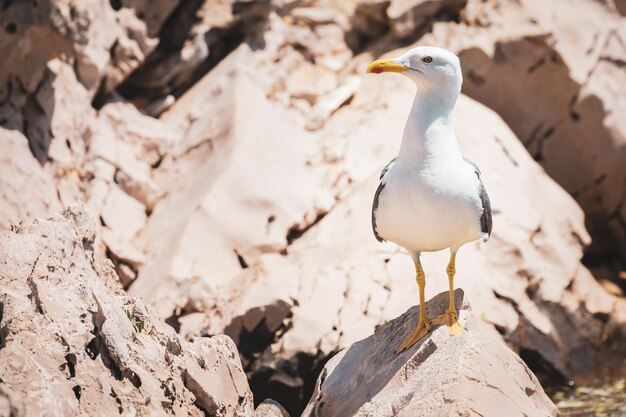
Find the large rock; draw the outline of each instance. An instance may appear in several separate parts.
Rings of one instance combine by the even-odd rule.
[[[36,217],[60,210],[61,206],[56,192],[56,188],[52,179],[32,156],[27,139],[19,132],[7,130],[0,128],[0,170],[0,230],[8,229],[11,225],[31,221]]]
[[[423,29],[425,24],[441,13],[458,13],[466,4],[468,0],[391,0],[387,13],[391,29],[398,38],[403,39],[415,34],[418,30]]]
[[[252,411],[252,396],[234,344],[228,337],[198,338],[189,343],[180,337],[168,326],[152,318],[142,301],[125,297],[109,262],[94,253],[95,226],[82,204],[69,207],[64,215],[22,226],[18,232],[0,232],[0,283],[3,290],[0,296],[0,404],[15,416],[64,415],[160,415],[201,416],[206,414],[224,416],[249,416]]]
[[[504,344],[495,330],[481,322],[468,309],[465,303],[458,314],[466,332],[462,336],[452,337],[445,326],[438,327],[411,348],[399,355],[393,349],[415,328],[419,315],[418,306],[413,307],[401,316],[376,329],[374,334],[349,346],[331,359],[322,370],[312,397],[302,417],[397,416],[418,416],[441,417],[454,415],[546,417],[558,415],[558,411],[526,364]],[[443,313],[448,305],[448,293],[441,293],[425,304],[431,318]],[[462,307],[463,295],[462,290],[456,290],[456,308]]]
[[[180,95],[248,37],[253,38],[261,33],[271,7],[269,0],[255,1],[241,0],[207,0],[183,2],[166,24],[162,31],[168,35],[162,37],[158,47],[139,68],[138,67],[120,88],[124,95],[131,97],[146,97],[150,99],[166,96],[170,94]]]
[[[145,266],[130,289],[130,294],[139,295],[155,305],[162,317],[223,308],[232,301],[233,294],[222,291],[244,269],[255,262],[263,253],[284,251],[293,235],[314,221],[318,213],[328,211],[334,200],[330,190],[321,189],[319,180],[307,163],[316,151],[311,136],[289,120],[289,115],[267,101],[245,64],[250,61],[250,50],[245,44],[179,100],[162,118],[167,123],[185,132],[184,139],[174,147],[159,168],[156,183],[167,195],[155,207],[143,235],[148,252]]]
[[[73,63],[78,78],[92,96],[99,90],[110,93],[157,45],[156,33],[165,19],[171,12],[176,2],[152,2],[148,11],[142,1],[107,2],[92,0],[78,3],[66,0],[52,0],[33,5],[20,2],[5,3],[0,19],[0,26],[6,30],[0,31],[0,50],[3,56],[0,80],[0,101],[4,100],[8,94],[22,88],[28,93],[35,93],[42,77],[46,62],[62,55]]]
[[[341,109],[320,132],[322,175],[336,186],[339,201],[326,216],[294,237],[286,254],[264,254],[232,280],[224,292],[231,301],[218,312],[186,314],[179,318],[183,335],[226,332],[241,346],[245,366],[256,394],[278,399],[292,414],[299,411],[297,398],[306,399],[314,376],[328,356],[373,332],[375,327],[401,314],[418,299],[411,259],[394,245],[375,242],[370,227],[371,203],[380,171],[396,151],[414,91],[410,81],[393,76],[368,78],[349,106]],[[491,198],[494,215],[494,235],[486,245],[468,244],[459,252],[457,284],[465,290],[477,314],[496,327],[523,358],[534,359],[538,370],[572,377],[599,359],[591,354],[610,340],[618,340],[620,327],[626,320],[626,302],[605,292],[580,262],[587,237],[580,208],[532,159],[503,121],[492,111],[465,97],[460,98],[456,113],[457,132],[463,152],[480,166]],[[426,294],[431,296],[447,288],[445,269],[447,253],[424,254],[427,281]]]

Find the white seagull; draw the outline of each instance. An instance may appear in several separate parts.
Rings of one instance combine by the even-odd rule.
[[[450,291],[449,306],[445,313],[432,320],[432,324],[447,324],[451,335],[463,334],[454,305],[455,255],[463,244],[482,238],[485,242],[491,234],[492,222],[490,203],[477,166],[462,155],[453,130],[452,119],[453,108],[461,90],[462,74],[459,59],[455,54],[441,48],[421,46],[410,50],[399,58],[392,60],[378,60],[369,65],[367,73],[397,72],[405,75],[415,83],[418,91],[405,127],[399,154],[382,171],[380,184],[375,194],[372,211],[372,225],[376,239],[394,242],[408,251],[414,261],[420,300],[420,314],[416,329],[397,347],[396,352],[401,352],[412,346],[431,329],[431,321],[427,316],[424,297],[425,275],[420,262],[420,254],[449,248],[451,253],[447,270]]]

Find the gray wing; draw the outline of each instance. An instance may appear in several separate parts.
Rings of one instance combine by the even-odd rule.
[[[479,180],[479,195],[481,202],[483,211],[480,218],[481,230],[483,233],[487,233],[490,237],[492,230],[492,215],[490,201],[486,190],[480,178],[481,174],[480,170],[477,165],[468,159],[464,158],[465,161],[473,167],[476,174]]]
[[[376,211],[378,207],[379,203],[379,198],[385,186],[381,181],[375,193],[372,208],[372,216],[371,214],[372,226],[373,232],[376,238],[379,242],[383,242],[385,240],[377,233],[376,218]],[[379,178],[382,180],[384,176],[394,164],[397,158],[394,158],[384,167],[381,173]]]

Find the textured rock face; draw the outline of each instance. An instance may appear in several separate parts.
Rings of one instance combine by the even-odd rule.
[[[301,377],[303,368],[313,373],[328,356],[371,333],[375,327],[395,317],[418,300],[410,259],[391,245],[381,245],[372,238],[369,224],[371,201],[381,167],[394,156],[397,144],[384,138],[400,137],[413,94],[412,85],[401,77],[375,78],[370,77],[348,107],[340,111],[320,133],[325,155],[332,155],[342,162],[321,171],[330,178],[351,178],[350,192],[339,196],[339,200],[317,224],[289,245],[287,254],[264,254],[224,287],[218,314],[210,316],[194,312],[179,317],[182,334],[227,332],[243,349],[244,365],[253,377],[251,384],[265,395],[272,395],[288,407],[296,407],[291,401],[310,389],[309,382]],[[502,331],[510,344],[530,359],[539,355],[550,367],[565,375],[572,375],[594,361],[586,347],[597,349],[617,334],[626,312],[624,302],[605,293],[586,269],[579,264],[583,243],[588,241],[581,212],[572,199],[552,181],[530,157],[510,130],[496,114],[463,96],[457,106],[456,120],[461,146],[466,155],[480,166],[493,203],[495,232],[487,245],[466,245],[459,256],[458,285],[464,288],[479,315]],[[447,288],[445,275],[446,254],[425,254],[428,297]]]
[[[0,129],[0,230],[7,229],[13,224],[30,221],[39,216],[54,212],[60,211],[61,205],[58,199],[54,183],[44,170],[32,156],[27,139],[19,132]]]
[[[141,296],[149,306],[155,332],[133,329],[129,350],[136,361],[170,368],[180,397],[172,403],[212,411],[219,401],[234,402],[234,394],[221,392],[214,379],[192,365],[184,372],[165,361],[170,336],[187,344],[155,321],[164,318],[186,340],[225,332],[235,340],[257,401],[273,397],[295,414],[301,411],[326,360],[417,303],[411,260],[394,246],[378,244],[370,232],[370,206],[380,170],[396,153],[415,87],[399,75],[363,76],[367,64],[384,53],[393,58],[417,43],[444,46],[460,54],[465,74],[464,92],[497,112],[462,96],[457,109],[458,134],[464,153],[480,166],[494,206],[495,233],[488,245],[469,244],[459,253],[459,282],[478,315],[495,327],[535,370],[572,376],[594,364],[597,349],[626,338],[625,284],[612,284],[610,296],[579,262],[589,241],[580,208],[529,156],[519,140],[585,210],[596,254],[623,253],[614,242],[622,242],[624,165],[623,124],[623,1],[575,0],[566,7],[555,2],[480,0],[455,1],[367,0],[344,2],[285,0],[270,1],[228,0],[79,2],[56,0],[31,3],[4,1],[0,7],[0,217],[0,229],[19,241],[35,217],[52,216],[77,201],[85,202],[95,221],[94,259],[109,258],[118,276],[88,278],[87,295],[92,281],[105,282],[119,297],[102,303],[143,313],[145,308],[123,295]],[[41,388],[42,398],[63,397],[68,408],[101,402],[108,412],[113,396],[98,400],[77,378],[83,361],[67,384],[52,368],[45,368],[55,381],[53,395]],[[106,316],[82,291],[78,309],[89,308],[83,323],[70,313],[55,321],[104,346]],[[143,410],[137,399],[153,385],[132,386],[137,367],[122,360],[119,372],[90,367],[89,374],[122,377],[104,380],[128,406]],[[425,257],[428,297],[446,289],[446,253]],[[0,411],[36,399],[0,384]],[[79,344],[66,351],[49,341],[34,347],[56,349],[53,362],[62,365]],[[12,308],[32,312],[31,298],[20,296]],[[41,280],[41,298],[61,290]],[[226,352],[222,338],[217,337],[207,350]],[[281,413],[269,404],[258,413]],[[148,340],[163,333],[160,348]],[[31,293],[17,281],[16,294]],[[82,386],[80,402],[70,388]],[[156,370],[146,381],[163,380]],[[1,319],[0,328],[9,329],[12,322]],[[65,286],[64,277],[48,273]],[[197,339],[188,350],[200,350]]]
[[[460,321],[464,324],[465,334],[452,338],[445,326],[438,327],[406,352],[396,356],[394,349],[416,326],[420,310],[415,306],[399,317],[376,329],[374,334],[351,345],[331,359],[322,370],[312,397],[302,417],[395,416],[431,416],[470,415],[495,416],[502,415],[535,417],[558,416],[557,409],[547,396],[536,378],[520,358],[504,345],[496,332],[475,318],[465,304],[459,312]],[[443,313],[447,307],[448,293],[441,293],[426,304],[430,318]],[[462,306],[463,296],[461,290],[456,290],[457,309]]]
[[[142,301],[126,298],[110,263],[94,253],[95,225],[82,205],[69,207],[63,217],[37,221],[14,232],[1,232],[0,237],[0,278],[1,282],[0,309],[2,316],[0,331],[0,396],[5,408],[14,416],[63,415],[160,415],[201,416],[206,414],[225,416],[248,416],[253,411],[252,396],[234,344],[228,337],[197,338],[190,342],[183,340],[170,327],[151,317]]]

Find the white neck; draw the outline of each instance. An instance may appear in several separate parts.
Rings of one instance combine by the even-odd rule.
[[[428,164],[434,160],[462,158],[461,152],[455,137],[452,124],[452,113],[458,94],[445,92],[440,90],[421,90],[416,94],[411,111],[404,130],[403,138],[397,161],[397,163],[408,167],[420,167]]]

